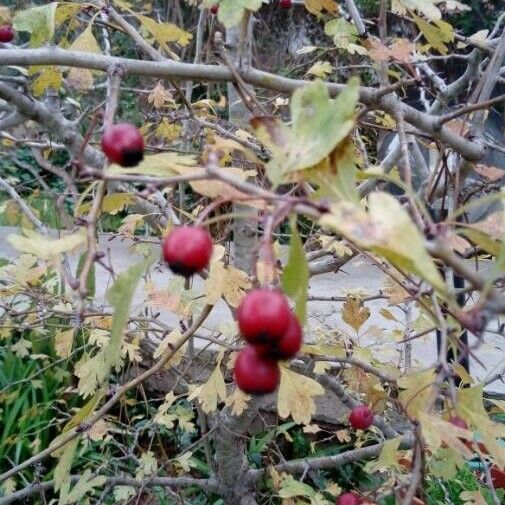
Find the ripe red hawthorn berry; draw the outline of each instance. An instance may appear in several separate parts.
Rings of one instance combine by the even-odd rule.
[[[339,496],[336,501],[336,505],[360,505],[363,501],[361,497],[352,492],[348,492]]]
[[[286,298],[281,292],[265,288],[254,290],[248,293],[241,303],[237,311],[237,318],[240,331],[245,340],[252,344],[269,344],[280,339],[288,329],[292,315]]]
[[[268,342],[270,343],[262,344],[256,346],[260,355],[277,360],[286,360],[295,356],[300,350],[302,343],[302,328],[297,318],[294,314],[291,314],[289,325],[286,331],[279,340]]]
[[[217,15],[217,14],[219,10],[219,4],[214,4],[210,7],[210,11],[212,15]]]
[[[290,0],[279,0],[279,6],[284,9],[288,9],[291,8],[292,4],[292,1]]]
[[[212,238],[208,231],[198,226],[180,226],[172,230],[165,238],[163,242],[163,252],[164,258],[171,270],[175,273],[183,276],[188,277],[204,269],[208,264],[211,258],[213,245]]]
[[[259,395],[273,392],[278,386],[280,379],[280,368],[275,360],[262,357],[254,346],[246,346],[239,354],[235,362],[234,369],[235,382],[240,389],[246,393]]]
[[[457,427],[464,429],[468,429],[468,425],[461,417],[457,416],[453,416],[448,419],[448,422]]]
[[[10,25],[3,25],[1,26],[0,27],[0,42],[4,43],[8,43],[12,41],[15,35],[14,31]]]
[[[369,407],[364,405],[359,405],[361,406],[354,407],[351,411],[349,418],[350,425],[355,429],[359,429],[364,430],[369,428],[373,423],[374,418],[373,411]]]
[[[143,159],[144,153],[144,142],[143,137],[139,130],[134,125],[127,123],[120,123],[110,127],[103,133],[101,142],[102,148],[109,161],[120,165],[124,167],[132,167],[137,165]]]

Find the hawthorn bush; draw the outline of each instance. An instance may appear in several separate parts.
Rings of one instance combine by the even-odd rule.
[[[505,216],[502,208],[505,29],[503,3],[429,0],[156,0],[149,2],[91,0],[84,2],[9,2],[0,8],[0,218],[2,227],[0,286],[0,503],[165,504],[485,504],[498,505],[505,500],[505,420],[503,347]]]

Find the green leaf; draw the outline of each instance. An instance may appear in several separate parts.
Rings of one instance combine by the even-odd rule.
[[[13,19],[13,26],[18,31],[26,31],[31,33],[30,46],[35,47],[39,46],[51,40],[54,34],[55,26],[55,15],[58,2],[52,2],[43,6],[35,7],[17,12]]]
[[[91,478],[92,474],[90,469],[86,469],[70,492],[69,491],[70,483],[67,481],[61,489],[59,505],[69,505],[80,501],[84,496],[95,488],[101,487],[108,479],[104,476],[98,476]]]
[[[270,150],[273,156],[267,167],[269,178],[274,184],[278,184],[285,174],[313,167],[326,158],[351,132],[354,126],[355,110],[359,95],[359,79],[352,78],[336,99],[331,99],[324,83],[317,81],[309,84],[295,91],[291,101],[291,108],[292,126],[288,127],[278,121],[266,118],[253,118],[252,123],[256,129],[258,137]]]
[[[464,459],[457,451],[449,447],[437,449],[433,455],[429,462],[430,471],[434,477],[443,479],[448,481],[455,478],[458,470],[464,466]]]
[[[291,220],[291,235],[289,259],[282,276],[282,286],[284,290],[295,302],[295,312],[302,326],[306,319],[306,310],[308,289],[309,273],[308,264],[296,223],[296,217]]]
[[[448,48],[445,44],[454,41],[454,28],[448,23],[441,20],[437,20],[432,23],[430,23],[414,15],[412,15],[417,26],[432,48],[444,55],[448,53]]]
[[[116,365],[120,358],[124,334],[124,329],[128,321],[131,302],[138,282],[148,267],[152,265],[155,261],[154,254],[144,260],[132,266],[127,270],[121,273],[108,291],[107,296],[108,301],[114,309],[114,314],[112,324],[109,344],[104,351],[106,351],[105,362],[108,369]]]
[[[203,6],[207,8],[211,7],[214,4],[219,4],[218,19],[228,28],[239,24],[246,10],[257,11],[266,0],[204,0]]]
[[[54,472],[54,482],[55,492],[62,488],[65,484],[68,485],[71,483],[69,478],[74,455],[80,440],[79,436],[69,442],[65,447],[59,458],[56,466]]]
[[[93,262],[89,271],[86,281],[86,285],[88,296],[89,298],[93,299],[95,295],[96,284],[95,279],[95,263]],[[84,266],[87,255],[88,253],[84,252],[80,255],[76,273],[77,277],[79,277],[81,273]]]
[[[297,481],[294,477],[290,475],[286,475],[283,480],[281,486],[278,493],[279,497],[286,499],[301,496],[308,498],[313,497],[316,493],[314,489],[310,486],[304,483]]]
[[[80,408],[76,414],[68,421],[63,430],[62,433],[64,433],[77,426],[89,416],[93,411],[103,397],[104,395],[104,391],[99,389],[95,394],[84,406]]]

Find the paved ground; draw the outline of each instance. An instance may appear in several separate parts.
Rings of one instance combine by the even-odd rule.
[[[387,302],[383,300],[375,300],[367,303],[371,316],[362,327],[359,336],[341,318],[342,302],[309,301],[309,317],[307,334],[314,338],[323,333],[341,333],[359,341],[360,345],[368,348],[377,356],[400,363],[405,346],[396,343],[404,327],[404,315],[399,309],[387,306]],[[374,266],[357,259],[347,266],[344,272],[326,274],[313,277],[310,282],[310,295],[327,297],[342,296],[357,290],[367,295],[376,295],[384,286],[384,274]],[[486,368],[473,361],[472,372],[479,380],[492,374],[505,363],[505,336],[487,332],[483,341],[475,352]],[[120,272],[141,258],[130,250],[131,241],[111,240],[109,236],[102,236],[101,241],[101,249],[106,252],[116,273]],[[412,342],[412,360],[414,366],[425,366],[433,363],[436,356],[435,334],[430,334]],[[206,331],[213,331],[222,324],[228,324],[233,322],[230,312],[225,304],[221,302],[213,310],[205,325]],[[97,272],[97,298],[102,301],[106,291],[112,281],[111,274],[99,266]],[[150,279],[160,289],[166,288],[172,277],[168,269],[161,264],[153,273]],[[18,233],[14,228],[0,228],[0,257],[11,258],[17,255],[4,238],[10,233]],[[167,323],[177,324],[177,317],[165,310],[160,318]],[[505,384],[496,382],[486,388],[491,391],[505,392]],[[395,321],[383,316],[379,311],[386,307],[399,321]],[[197,293],[202,291],[202,280],[196,277],[193,288]],[[137,300],[143,300],[143,286],[139,286]],[[492,328],[497,328],[497,323],[493,323]],[[71,260],[75,266],[75,256]],[[413,314],[414,321],[418,315]]]

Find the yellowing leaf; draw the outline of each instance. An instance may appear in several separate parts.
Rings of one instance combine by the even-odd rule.
[[[357,79],[351,79],[345,89],[340,93],[336,99],[330,99],[327,88],[321,81],[315,81],[295,91],[292,97],[290,106],[292,122],[291,128],[271,118],[254,118],[251,122],[259,139],[272,153],[272,158],[267,166],[268,175],[273,184],[278,184],[283,178],[287,174],[315,166],[327,157],[349,134],[353,128],[359,88],[359,83]]]
[[[96,441],[103,440],[108,431],[109,427],[108,423],[103,419],[99,419],[90,429],[88,433],[91,440]]]
[[[176,56],[170,50],[167,45],[169,43],[176,43],[181,46],[186,46],[192,38],[192,34],[180,28],[176,25],[172,23],[157,22],[153,19],[149,17],[137,14],[134,14],[139,20],[144,28],[150,32],[153,37],[160,45],[167,52],[173,57]]]
[[[136,201],[136,197],[131,193],[114,193],[104,196],[102,204],[102,211],[111,215],[115,215],[119,212],[124,210],[128,205]]]
[[[401,471],[402,467],[398,462],[398,457],[399,447],[403,437],[400,436],[386,441],[382,448],[377,461],[368,462],[365,466],[365,471],[368,473],[373,473],[391,470]]]
[[[226,388],[223,375],[220,368],[220,360],[219,360],[216,367],[206,382],[202,385],[195,388],[188,397],[188,400],[192,400],[196,398],[201,402],[202,410],[206,413],[216,411],[219,400],[224,401],[226,400]]]
[[[118,165],[113,165],[109,168],[108,173],[113,174],[130,174],[135,173],[145,175],[164,177],[177,175],[185,170],[189,167],[196,165],[196,157],[192,155],[183,155],[173,152],[169,152],[146,156],[134,169],[121,167]]]
[[[308,11],[313,14],[320,15],[325,11],[329,13],[335,14],[339,12],[339,8],[335,0],[304,0],[305,6]]]
[[[435,372],[433,368],[424,371],[416,372],[403,376],[398,379],[398,385],[402,390],[399,395],[399,400],[410,416],[415,418],[428,407],[428,403],[434,393],[434,388]]]
[[[324,388],[317,382],[310,378],[292,371],[285,367],[281,366],[281,380],[278,392],[278,399],[277,404],[279,416],[284,419],[291,415],[294,421],[299,424],[309,424],[316,411],[316,407],[314,397],[319,396],[324,394]]]
[[[69,357],[71,353],[73,343],[74,329],[63,331],[58,331],[55,335],[55,350],[57,355],[61,358],[65,359]]]
[[[450,24],[440,20],[435,20],[432,24],[416,16],[412,15],[417,26],[432,48],[443,54],[447,54],[448,50],[446,43],[451,43],[454,39],[454,28]]]
[[[69,47],[68,49],[72,51],[84,52],[96,54],[101,54],[102,52],[98,43],[92,32],[92,24],[89,24],[86,28],[74,41]]]
[[[440,10],[436,6],[436,4],[440,3],[440,0],[392,0],[392,11],[401,14],[405,14],[407,10],[416,11],[422,14],[431,20],[438,20],[441,18],[441,14]]]
[[[173,344],[175,344],[181,339],[181,333],[177,328],[173,330],[162,339],[154,353],[152,358],[157,359],[165,353],[169,348],[171,349]],[[172,366],[177,366],[181,361],[186,351],[187,344],[185,344],[179,348],[167,363],[167,367]]]
[[[358,32],[355,25],[346,20],[342,17],[339,17],[327,22],[324,28],[325,34],[333,38],[333,41],[336,47],[340,49],[346,50],[352,53],[362,51],[366,54],[367,52],[365,48],[361,48],[354,43],[358,41]]]
[[[340,202],[332,206],[330,213],[326,213],[320,220],[321,225],[335,230],[358,245],[384,257],[394,265],[415,274],[429,282],[438,291],[445,293],[446,287],[432,259],[426,251],[423,237],[405,210],[393,196],[382,192],[375,192],[369,196],[368,213],[359,205],[348,202]]]
[[[364,306],[362,301],[358,298],[352,296],[348,296],[346,301],[344,302],[342,312],[342,317],[343,321],[349,325],[357,332],[358,332],[362,325],[367,321],[370,316],[370,310]]]
[[[68,235],[58,239],[53,239],[43,235],[34,232],[24,231],[27,236],[13,235],[8,235],[7,240],[14,248],[22,252],[33,254],[41,258],[46,260],[54,258],[63,253],[72,251],[81,246],[86,244],[87,240],[85,234],[79,233]]]
[[[330,62],[326,61],[317,61],[305,72],[309,75],[313,75],[321,79],[325,79],[328,75],[332,73],[333,67]]]
[[[63,78],[61,73],[56,67],[52,66],[48,66],[43,69],[32,83],[31,86],[33,94],[37,97],[42,95],[47,89],[52,88],[58,90],[62,84]]]
[[[247,407],[248,403],[251,399],[251,396],[247,394],[242,391],[237,387],[230,396],[226,399],[226,406],[231,407],[231,411],[234,416],[241,416]]]
[[[487,505],[488,501],[484,497],[479,490],[475,491],[462,491],[459,496],[464,503],[464,505]]]
[[[71,467],[75,452],[80,441],[79,436],[69,442],[64,448],[62,454],[60,455],[54,471],[54,487],[57,492],[63,485],[70,483],[70,473]]]
[[[65,81],[68,86],[78,91],[85,91],[93,88],[94,82],[93,75],[91,71],[87,69],[77,68],[71,68],[67,76]]]
[[[247,274],[243,271],[230,266],[225,267],[221,261],[213,261],[210,266],[209,275],[205,282],[205,299],[206,303],[214,305],[223,296],[232,307],[238,307],[247,290],[251,288],[251,282]]]
[[[165,103],[165,102],[169,102],[174,103],[174,99],[170,91],[166,90],[161,81],[159,81],[148,96],[148,102],[152,104],[156,109],[160,109]]]

